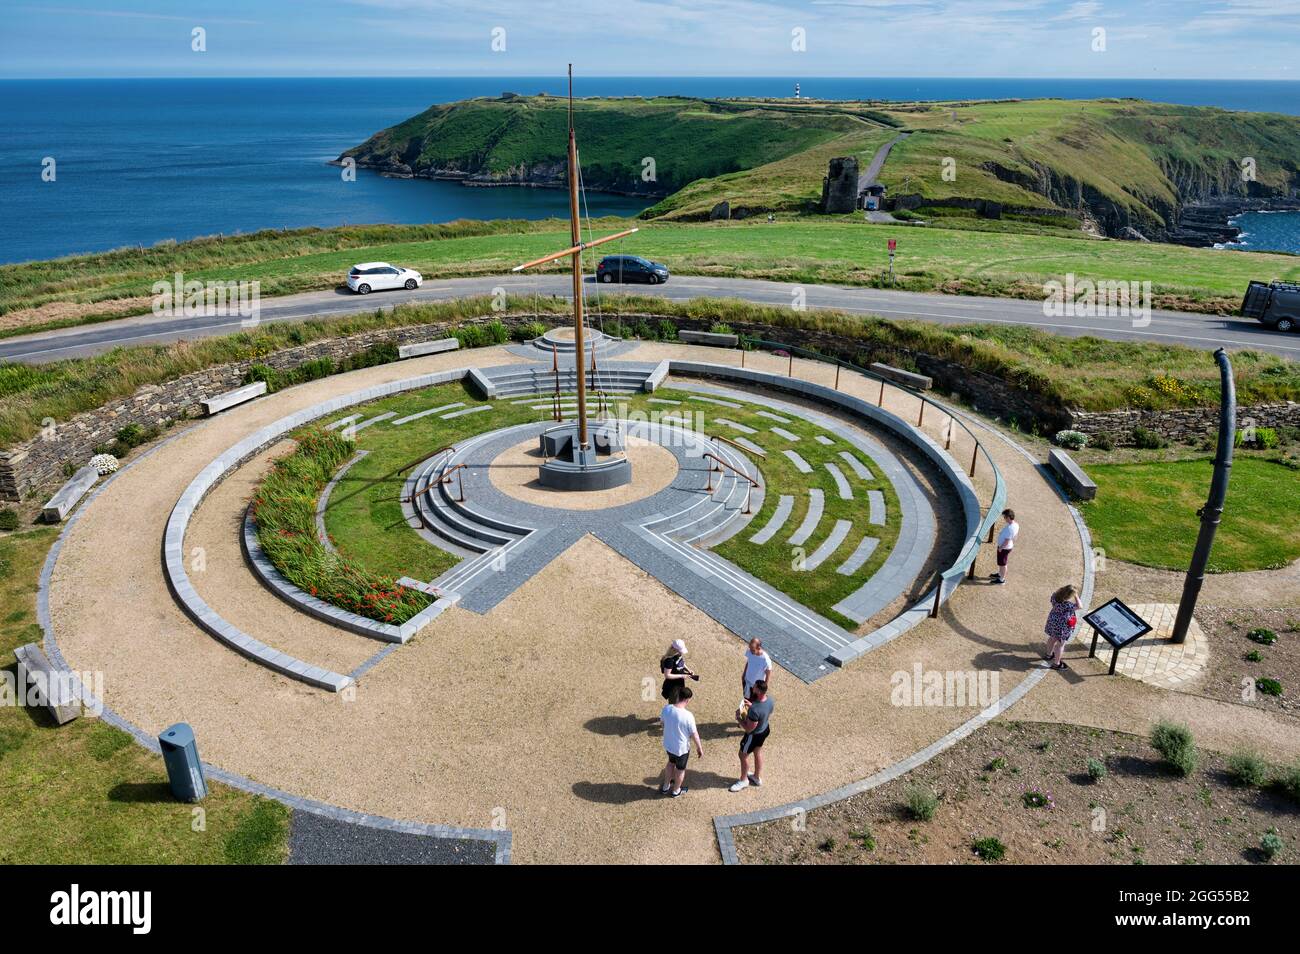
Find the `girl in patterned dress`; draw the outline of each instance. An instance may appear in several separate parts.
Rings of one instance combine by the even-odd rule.
[[[1051,599],[1052,605],[1045,627],[1045,632],[1048,638],[1048,652],[1046,658],[1050,664],[1050,668],[1063,670],[1068,668],[1062,657],[1065,644],[1072,636],[1077,625],[1077,612],[1081,605],[1074,585],[1067,585],[1053,593]]]

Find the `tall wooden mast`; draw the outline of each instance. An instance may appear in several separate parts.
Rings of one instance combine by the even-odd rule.
[[[578,167],[576,140],[573,122],[573,97],[572,64],[568,65],[568,167],[571,223],[571,242],[575,250],[572,256],[573,305],[575,344],[575,369],[577,384],[578,441],[581,448],[587,448],[589,443],[586,404],[585,338],[583,312],[583,295],[582,246],[580,233]]]
[[[586,396],[585,332],[583,314],[583,284],[582,253],[584,249],[618,239],[637,232],[637,227],[585,243],[581,241],[580,226],[578,158],[573,120],[572,64],[568,66],[568,142],[567,147],[571,229],[571,247],[515,267],[512,271],[517,272],[568,256],[571,260],[575,347],[575,369],[578,399],[578,444],[585,449],[589,445]]]

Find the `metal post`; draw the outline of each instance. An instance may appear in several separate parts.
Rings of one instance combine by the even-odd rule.
[[[972,457],[969,472],[969,476],[973,478],[975,472],[979,447],[978,441],[977,441],[972,451]]]
[[[463,475],[464,471],[462,467],[458,472],[459,499],[458,502],[465,502],[465,496],[463,482]]]
[[[930,613],[930,618],[937,618],[939,612],[941,601],[943,581],[941,576],[936,587],[934,603]]]
[[[791,351],[788,355],[789,359],[788,370],[788,376],[792,377],[793,375],[792,369],[793,361],[793,354]]]
[[[1197,512],[1201,522],[1196,544],[1186,577],[1170,642],[1176,644],[1184,642],[1203,583],[1206,567],[1224,508],[1233,458],[1236,429],[1236,404],[1235,385],[1228,355],[1222,347],[1213,354],[1219,366],[1221,381],[1220,423],[1213,476],[1206,504]]]
[[[951,446],[952,435],[954,429],[955,419],[950,416],[949,423],[946,431],[945,450],[949,450]]]
[[[923,423],[924,413],[926,402],[922,397],[920,403],[920,409],[918,417],[917,428],[921,427]]]
[[[838,359],[837,359],[834,389],[839,390],[839,385],[841,364]]]
[[[883,408],[883,401],[885,389],[885,382],[883,378],[881,380],[880,392],[878,400],[878,406]]]

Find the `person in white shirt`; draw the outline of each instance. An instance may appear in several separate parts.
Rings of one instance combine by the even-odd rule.
[[[762,640],[754,637],[749,643],[745,655],[745,662],[742,674],[742,702],[754,699],[752,694],[754,683],[760,680],[770,682],[772,664],[769,656],[762,648]]]
[[[702,747],[694,716],[686,706],[694,694],[688,686],[682,686],[677,692],[673,701],[663,707],[661,714],[664,729],[663,745],[667,755],[667,764],[663,772],[660,793],[676,798],[687,791],[683,784],[692,741],[694,742],[698,757],[703,758]]]
[[[1014,511],[1008,508],[1001,513],[1005,523],[997,538],[997,572],[991,576],[994,584],[1005,584],[1008,562],[1020,530]]]

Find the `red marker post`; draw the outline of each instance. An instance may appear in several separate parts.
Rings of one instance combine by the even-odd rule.
[[[888,241],[889,267],[889,275],[892,286],[894,283],[894,259],[897,243],[896,239],[890,238]]]

